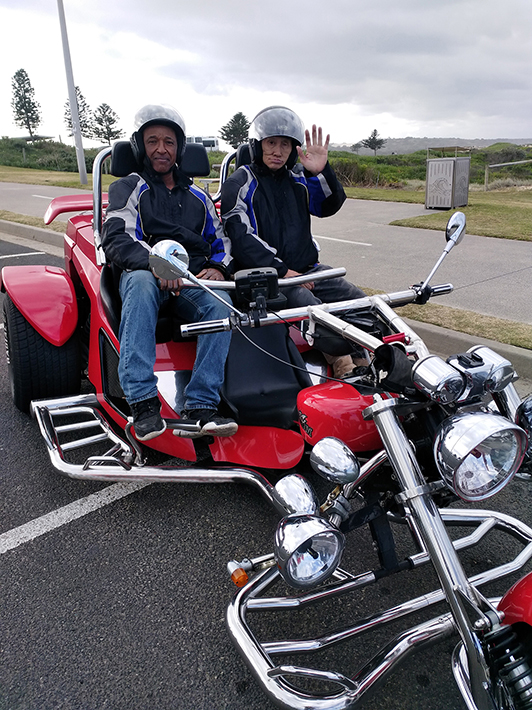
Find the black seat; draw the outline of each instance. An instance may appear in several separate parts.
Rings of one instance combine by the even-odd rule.
[[[100,292],[103,308],[109,323],[117,337],[120,322],[121,302],[112,268],[108,264],[101,269],[100,284]],[[187,143],[180,167],[190,178],[207,176],[210,172],[210,166],[207,152],[203,144]],[[110,172],[114,177],[124,177],[141,169],[135,158],[129,141],[118,141],[112,145]],[[180,319],[172,313],[169,301],[161,308],[156,330],[156,342],[166,342],[170,340],[182,340],[180,327],[185,321]]]

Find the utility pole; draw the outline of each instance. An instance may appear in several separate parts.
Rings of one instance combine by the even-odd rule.
[[[86,185],[88,183],[84,153],[80,128],[79,115],[69,47],[63,4],[62,0],[57,0],[62,39],[65,68],[72,121],[72,125],[75,143],[79,175],[81,184]]]

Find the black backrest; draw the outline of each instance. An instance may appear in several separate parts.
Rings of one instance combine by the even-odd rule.
[[[187,143],[184,155],[180,166],[182,171],[190,177],[201,177],[208,176],[210,172],[210,166],[207,152],[203,144],[191,143]],[[118,141],[112,145],[110,173],[116,177],[123,177],[128,175],[133,172],[138,172],[141,168],[135,160],[129,141]]]
[[[244,165],[248,165],[252,162],[248,143],[246,143],[239,145],[236,152],[235,161],[235,170]]]
[[[139,166],[136,161],[132,151],[131,145],[129,141],[118,141],[112,145],[110,172],[114,177],[123,177],[139,170]]]
[[[204,177],[210,174],[210,167],[207,150],[203,144],[197,143],[187,143],[183,158],[180,167],[183,172],[190,177]]]

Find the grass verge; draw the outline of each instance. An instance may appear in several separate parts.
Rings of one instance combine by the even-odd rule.
[[[403,317],[460,332],[476,337],[480,337],[526,349],[532,350],[532,325],[507,320],[432,303],[421,305],[411,304],[394,310]],[[369,295],[375,295],[382,292],[369,288],[361,287]]]
[[[47,229],[64,234],[66,227],[66,222],[54,222],[46,226],[42,218],[25,215],[23,215],[5,210],[0,210],[0,219],[21,224]]]

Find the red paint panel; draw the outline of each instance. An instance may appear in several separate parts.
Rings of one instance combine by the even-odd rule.
[[[338,382],[327,382],[303,390],[299,393],[297,403],[300,419],[300,425],[305,441],[311,444],[315,444],[321,439],[327,436],[336,437],[342,441],[354,452],[375,450],[382,448],[382,442],[373,421],[365,421],[362,415],[363,411],[374,402],[371,395],[362,395],[351,385]]]
[[[75,292],[72,282],[64,270],[57,267],[41,265],[30,265],[26,266],[7,266],[2,271],[3,286],[18,309],[39,334],[55,346],[61,346],[73,335],[77,324],[78,314]]]
[[[519,622],[525,622],[532,626],[532,571],[512,586],[500,601],[498,609],[504,611],[505,615],[504,622],[510,625]]]
[[[62,196],[53,199],[45,212],[44,219],[45,224],[50,224],[55,218],[61,214],[69,212],[93,211],[93,196],[91,191],[86,194],[82,194]],[[102,194],[103,208],[107,207],[108,203],[108,195],[105,193]]]
[[[302,456],[304,448],[304,443],[301,437],[297,432],[270,427],[248,426],[239,426],[237,433],[230,437],[215,437],[214,443],[209,447],[214,460],[218,462],[231,462],[240,465],[264,468],[287,469],[296,465]]]

